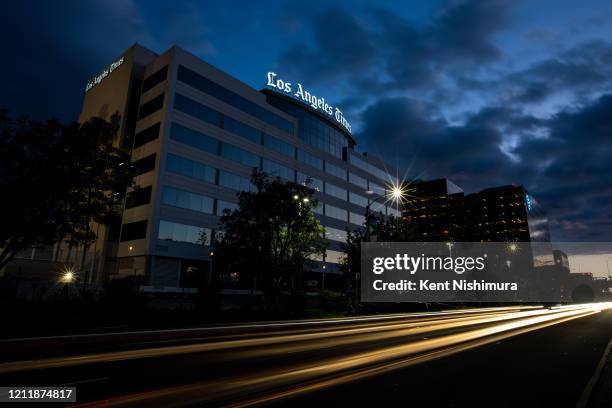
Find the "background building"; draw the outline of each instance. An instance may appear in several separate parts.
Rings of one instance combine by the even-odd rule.
[[[411,185],[404,209],[404,216],[415,226],[417,234],[425,241],[499,242],[531,242],[535,266],[553,265],[554,261],[550,238],[548,220],[546,214],[535,198],[522,186],[513,185],[491,188],[467,195],[457,186],[445,178],[426,182],[418,182]]]
[[[159,55],[139,45],[134,45],[115,60],[87,85],[80,122],[95,116],[119,121],[120,129],[117,142],[132,149],[132,163],[138,174],[135,179],[138,188],[128,192],[122,218],[101,234],[95,249],[95,281],[117,277],[140,276],[146,290],[174,292],[185,289],[187,275],[208,273],[210,264],[208,245],[223,209],[236,207],[236,192],[252,188],[249,179],[254,167],[286,180],[308,183],[318,191],[319,207],[315,210],[325,228],[330,245],[325,258],[319,261],[315,272],[328,274],[327,282],[332,282],[342,255],[339,247],[346,239],[346,228],[354,229],[362,225],[368,200],[364,191],[371,190],[380,196],[389,180],[385,165],[378,159],[358,153],[346,119],[328,113],[270,86],[259,92],[176,46]],[[397,209],[374,205],[373,210],[399,215]]]

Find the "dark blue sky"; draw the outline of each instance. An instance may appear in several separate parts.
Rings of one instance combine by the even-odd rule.
[[[260,89],[269,70],[302,83],[343,108],[353,127],[360,149],[379,154],[410,169],[409,177],[448,177],[469,191],[510,183],[524,184],[550,212],[554,240],[612,240],[612,4],[608,1],[509,1],[497,0],[475,1],[283,2],[109,1],[14,1],[3,6],[0,29],[5,54],[1,68],[0,104],[15,114],[26,113],[39,118],[54,116],[64,120],[76,120],[87,80],[135,41],[160,53],[175,43],[253,86]]]

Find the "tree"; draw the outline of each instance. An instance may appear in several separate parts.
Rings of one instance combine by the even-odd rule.
[[[238,194],[238,208],[231,211],[226,210],[220,220],[220,239],[215,250],[217,264],[222,264],[250,280],[251,284],[257,282],[258,287],[268,291],[277,292],[284,287],[293,286],[295,277],[315,255],[323,256],[325,250],[324,229],[312,212],[318,202],[313,198],[314,190],[306,186],[291,182],[285,182],[277,178],[269,178],[266,173],[254,171],[251,180],[255,191],[242,192]]]
[[[131,185],[133,172],[129,165],[130,154],[115,147],[117,126],[96,117],[82,125],[75,123],[66,125],[53,120],[37,121],[24,117],[13,119],[8,117],[6,110],[0,110],[0,225],[0,270],[22,249],[51,244],[67,237],[76,244],[83,244],[85,253],[87,247],[95,238],[95,234],[89,230],[90,221],[105,223],[116,213],[118,205],[127,187]]]
[[[377,237],[377,241],[382,242],[419,242],[421,238],[413,227],[405,218],[392,216],[386,217],[381,213],[377,214],[370,214],[370,221],[373,234]],[[356,274],[361,273],[361,242],[367,242],[365,228],[359,228],[353,231],[347,231],[347,242],[341,246],[346,255],[340,266],[341,270],[347,275],[352,282],[356,282]]]

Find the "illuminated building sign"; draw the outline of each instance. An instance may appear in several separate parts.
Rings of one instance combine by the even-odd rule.
[[[306,90],[302,84],[298,83],[294,86],[291,82],[287,82],[279,78],[275,72],[268,72],[266,85],[267,87],[276,91],[288,94],[311,107],[315,110],[322,111],[332,118],[350,133],[351,131],[351,126],[347,119],[343,115],[342,111],[337,107],[331,105],[322,97],[318,97]]]
[[[530,211],[531,213],[533,206],[531,197],[527,194],[525,196],[525,204],[529,213]]]
[[[93,88],[93,87],[97,85],[111,73],[117,68],[122,65],[124,61],[124,57],[121,57],[120,59],[112,63],[104,70],[87,83],[86,88],[86,92]]]

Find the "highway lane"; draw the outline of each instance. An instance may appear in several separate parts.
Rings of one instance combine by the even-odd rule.
[[[95,405],[114,406],[173,406],[180,405],[270,403],[352,383],[381,375],[504,340],[511,337],[556,325],[562,326],[574,320],[600,314],[611,305],[595,304],[552,308],[495,308],[465,313],[440,313],[382,318],[363,321],[336,322],[332,325],[311,323],[307,327],[281,326],[259,335],[253,332],[208,338],[189,343],[14,362],[0,363],[0,384],[7,384],[7,378],[14,385],[45,385],[76,384],[79,402],[96,401]]]

